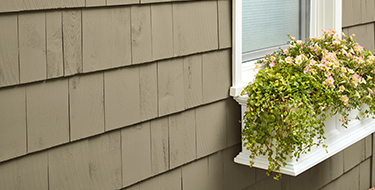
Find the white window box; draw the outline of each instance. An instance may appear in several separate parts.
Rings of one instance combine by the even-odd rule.
[[[328,153],[321,147],[314,147],[309,153],[302,155],[298,162],[294,159],[287,160],[287,167],[282,167],[280,173],[289,175],[296,176],[341,151],[360,140],[375,132],[375,120],[369,118],[358,120],[353,120],[349,123],[348,128],[342,127],[339,121],[339,116],[335,116],[331,118],[329,116],[326,123],[325,135],[327,138],[326,142]],[[248,82],[252,81],[257,71],[254,63],[242,63],[242,22],[241,18],[242,12],[242,0],[233,0],[233,52],[232,56],[233,60],[232,75],[233,73],[232,84],[230,90],[230,94],[242,106],[241,118],[246,110],[247,96],[240,96],[241,92]],[[311,0],[311,5],[310,36],[318,36],[322,29],[335,29],[340,35],[341,31],[342,0]],[[233,159],[238,164],[250,165],[250,152],[244,146],[241,152]],[[259,157],[255,158],[253,167],[264,169],[268,170],[268,157]],[[356,114],[354,110],[352,114]]]
[[[369,135],[375,132],[375,120],[371,118],[367,118],[359,120],[353,120],[349,123],[348,128],[341,127],[341,122],[339,122],[339,116],[336,115],[331,118],[329,116],[326,122],[325,136],[327,137],[326,143],[328,146],[328,154],[323,147],[314,147],[309,153],[301,155],[301,156],[298,162],[294,159],[287,160],[287,165],[284,167],[282,167],[280,173],[289,175],[296,176],[341,151]],[[250,151],[245,148],[247,147],[242,147],[242,150],[234,159],[235,162],[240,164],[249,165],[250,163]],[[268,157],[259,156],[254,159],[254,163],[253,167],[259,168],[267,170],[268,168]],[[247,96],[238,96],[235,98],[241,106],[241,114],[243,115],[246,109],[247,100]],[[350,114],[354,117],[359,113],[356,109]]]

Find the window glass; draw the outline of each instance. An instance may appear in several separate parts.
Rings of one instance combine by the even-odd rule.
[[[306,28],[309,24],[307,16],[307,0],[243,0],[242,7],[242,53],[246,54],[258,51],[266,50],[270,48],[277,47],[285,45],[288,40],[287,33],[299,39],[304,39],[308,30]]]

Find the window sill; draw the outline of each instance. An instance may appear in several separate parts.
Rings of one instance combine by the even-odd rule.
[[[371,134],[375,132],[374,123],[375,125],[375,120],[370,118],[366,118],[359,121],[357,120],[353,120],[349,123],[348,128],[341,127],[338,115],[328,118],[326,122],[326,130],[325,135],[327,138],[326,143],[328,146],[328,153],[326,153],[325,149],[321,147],[316,147],[306,154],[302,155],[298,162],[294,159],[288,160],[286,167],[282,167],[280,173],[293,176],[296,176],[325,160],[329,158],[353,144],[357,142]],[[242,147],[242,151],[234,158],[234,162],[245,165],[249,165],[250,161],[250,151],[245,148],[247,147]],[[254,159],[254,163],[253,167],[259,168],[267,170],[268,168],[268,157],[257,157]],[[238,96],[233,98],[241,105],[241,118],[244,113],[246,109],[247,100],[247,96]],[[352,112],[354,114],[359,113],[355,109],[356,113]]]

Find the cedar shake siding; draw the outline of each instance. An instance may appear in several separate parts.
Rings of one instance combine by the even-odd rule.
[[[0,0],[0,190],[11,190],[151,190],[156,189],[173,190],[248,190],[271,189],[275,190],[320,189],[324,190],[341,189],[358,189],[365,190],[375,185],[374,141],[371,135],[296,177],[285,176],[278,182],[266,176],[264,170],[252,168],[234,163],[233,158],[241,151],[240,122],[240,106],[228,95],[231,84],[232,52],[232,2],[228,0],[207,0],[203,1],[129,0]],[[356,39],[367,49],[375,52],[375,3],[371,0],[343,0],[343,31],[347,34],[356,33]]]

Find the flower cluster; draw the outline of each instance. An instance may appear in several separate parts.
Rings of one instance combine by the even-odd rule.
[[[262,60],[257,62],[256,68],[265,67],[260,69],[254,81],[249,83],[242,93],[248,95],[248,108],[244,116],[243,140],[247,142],[246,146],[251,152],[250,158],[261,155],[269,157],[269,171],[277,171],[286,164],[287,156],[294,154],[293,156],[299,158],[300,154],[306,153],[314,146],[324,145],[324,123],[328,115],[340,114],[342,124],[345,128],[350,120],[348,112],[353,109],[361,109],[365,104],[370,107],[360,114],[366,118],[375,114],[375,100],[374,96],[375,86],[375,57],[371,52],[366,50],[353,39],[354,34],[348,37],[343,33],[339,37],[334,30],[328,30],[316,38],[310,38],[303,42],[290,36],[289,49],[280,50],[266,56]]]

